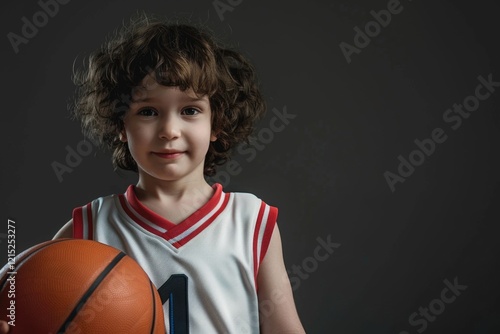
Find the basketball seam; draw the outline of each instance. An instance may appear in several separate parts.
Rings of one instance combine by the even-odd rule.
[[[83,295],[62,325],[60,329],[55,333],[64,333],[68,325],[72,322],[86,302],[90,297],[95,290],[104,279],[118,263],[122,258],[126,256],[123,252],[120,252],[107,266],[99,275],[92,284]]]
[[[151,332],[149,333],[154,334],[154,330],[156,326],[156,302],[155,289],[151,281],[150,280],[150,284],[153,300],[153,315],[151,331]]]

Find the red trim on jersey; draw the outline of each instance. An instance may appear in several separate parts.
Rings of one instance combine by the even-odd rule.
[[[164,218],[148,208],[139,201],[135,193],[135,185],[130,185],[127,189],[125,195],[127,201],[130,205],[139,215],[139,217],[135,215],[131,216],[136,222],[144,224],[148,226],[150,225],[144,223],[141,219],[142,217],[158,226],[163,229],[167,230],[167,231],[176,226],[177,225]]]
[[[213,222],[226,207],[228,202],[230,198],[230,194],[225,194],[223,202],[217,211],[205,222],[203,224],[193,231],[188,235],[179,241],[172,244],[176,247],[177,248],[178,248],[183,245],[184,245],[199,234],[200,233]]]
[[[222,186],[218,183],[213,186],[215,192],[209,201],[179,224],[176,224],[164,218],[148,208],[139,201],[135,193],[135,187],[131,184],[127,189],[125,195],[119,195],[121,205],[128,216],[136,223],[150,232],[168,240],[175,238],[186,231],[206,216],[217,206],[222,195]],[[190,240],[197,235],[215,220],[220,213],[224,210],[228,202],[229,195],[225,194],[224,201],[219,209],[202,225],[178,242],[173,243],[174,247],[179,247],[185,244]],[[163,234],[160,230],[153,228],[149,223],[156,225],[160,229],[167,230]],[[127,202],[135,210],[136,214],[127,206]],[[146,224],[145,220],[149,221]]]
[[[276,207],[269,206],[262,201],[257,218],[254,232],[253,247],[254,276],[256,290],[258,287],[257,280],[260,264],[266,255],[277,220],[278,210]],[[260,250],[259,247],[259,236],[262,224],[265,224],[260,245]],[[266,207],[270,207],[265,221],[263,220],[264,214]]]
[[[125,212],[131,219],[142,227],[150,232],[161,236],[162,234],[157,230],[145,223],[137,216],[130,210],[126,203],[126,199],[125,195],[119,195],[120,204]]]
[[[83,237],[83,216],[82,207],[78,207],[73,210],[72,214],[73,222],[73,238],[78,239],[82,239]]]
[[[88,230],[88,234],[87,238],[88,240],[92,240],[94,239],[93,230],[93,220],[92,207],[92,203],[88,203],[90,204],[87,204],[87,218]]]
[[[256,288],[257,286],[257,278],[259,262],[258,261],[259,256],[258,253],[258,239],[259,235],[260,227],[262,223],[262,220],[265,209],[266,204],[262,201],[261,200],[261,205],[258,214],[255,227],[253,241],[253,253],[254,273],[254,277]]]
[[[93,229],[93,222],[92,207],[92,203],[88,203],[86,206],[80,207],[74,209],[72,214],[73,220],[73,238],[78,239],[84,239],[84,229],[86,226],[87,238],[89,240],[94,240]],[[86,209],[86,213],[87,217],[86,222],[88,224],[84,224],[84,208]]]
[[[269,246],[273,231],[276,224],[278,212],[278,208],[270,206],[270,210],[267,221],[262,242],[260,254],[260,263],[262,261],[266,253]]]

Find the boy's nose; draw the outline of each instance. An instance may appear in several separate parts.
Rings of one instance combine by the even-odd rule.
[[[180,129],[180,125],[178,121],[173,117],[168,117],[170,118],[164,119],[161,123],[161,125],[159,131],[159,137],[163,139],[171,140],[180,137],[181,132]]]

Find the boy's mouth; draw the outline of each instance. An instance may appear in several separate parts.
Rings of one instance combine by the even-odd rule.
[[[153,154],[159,157],[166,159],[172,159],[180,157],[181,155],[185,153],[184,151],[172,150],[164,150],[166,151],[157,152],[153,152]]]

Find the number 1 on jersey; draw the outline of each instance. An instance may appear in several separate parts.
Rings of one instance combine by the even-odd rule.
[[[188,310],[187,287],[188,277],[183,274],[174,274],[157,290],[161,298],[162,304],[169,301],[169,312],[170,334],[189,334]]]

